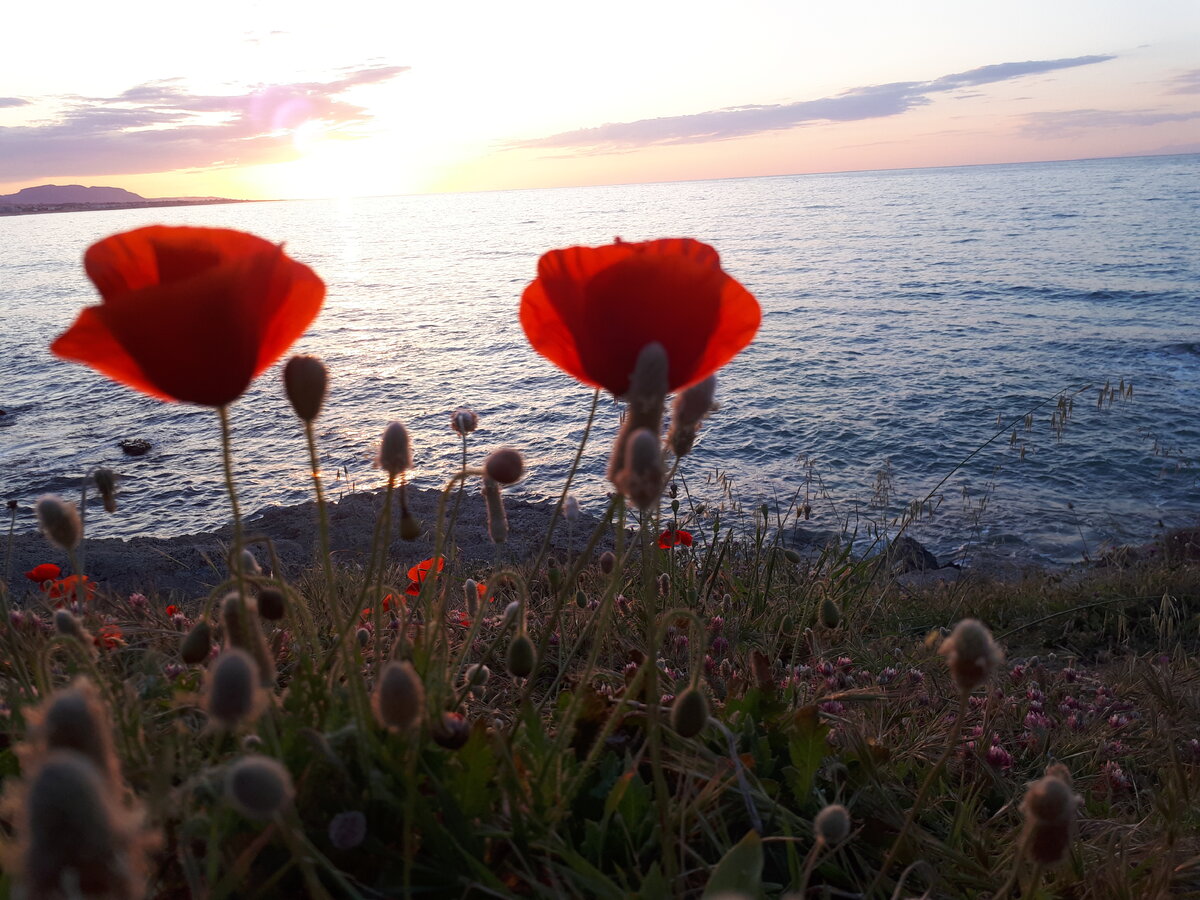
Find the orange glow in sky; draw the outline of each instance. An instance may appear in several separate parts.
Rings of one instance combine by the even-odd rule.
[[[1190,0],[1062,0],[1017,0],[1002,7],[936,0],[907,4],[872,2],[822,9],[792,2],[649,4],[614,0],[602,7],[546,1],[390,10],[358,0],[339,3],[336,12],[293,2],[212,0],[202,22],[183,7],[133,0],[117,22],[100,4],[73,8],[71,27],[58,30],[52,63],[38,41],[8,41],[0,70],[0,194],[41,183],[110,184],[150,196],[314,197],[596,184],[1200,151],[1200,5]],[[19,6],[7,13],[9,35],[38,34],[46,25],[34,6]]]

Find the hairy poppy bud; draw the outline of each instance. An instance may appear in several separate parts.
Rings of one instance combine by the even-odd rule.
[[[264,619],[275,621],[281,620],[285,616],[286,606],[286,599],[283,593],[276,588],[266,587],[259,592],[257,598],[257,604],[259,615]]]
[[[392,476],[398,476],[412,466],[412,453],[408,434],[404,425],[399,422],[392,422],[385,429],[381,444],[378,461],[378,465]]]
[[[409,511],[405,510],[402,514],[400,522],[399,531],[401,539],[409,542],[417,540],[420,536],[422,529],[420,521],[413,515]]]
[[[661,429],[664,402],[668,381],[668,360],[663,346],[656,342],[643,347],[639,354],[631,379],[629,391],[624,395],[627,405],[625,418],[614,442],[607,472],[608,480],[619,487],[618,479],[627,462],[627,457],[631,450],[630,438],[638,431],[644,429],[658,435]]]
[[[836,846],[848,837],[851,829],[851,821],[847,808],[840,804],[832,804],[822,808],[813,821],[813,829],[815,837],[826,846]]]
[[[85,677],[79,677],[69,686],[54,692],[38,710],[29,715],[36,741],[48,750],[72,750],[88,758],[112,786],[120,783],[119,765],[113,746],[112,733],[108,713],[94,684]]]
[[[367,823],[365,815],[361,811],[354,810],[336,814],[331,820],[328,829],[329,841],[337,850],[348,850],[359,846],[365,839],[367,831]]]
[[[618,472],[614,481],[615,486],[641,510],[647,511],[657,503],[662,491],[665,474],[659,440],[656,434],[648,429],[643,428],[635,431],[628,437],[623,468]]]
[[[500,544],[506,542],[508,534],[508,525],[499,484],[491,478],[485,476],[482,480],[482,490],[486,505],[488,534],[493,543]]]
[[[372,699],[374,711],[380,724],[394,731],[408,731],[418,726],[424,713],[425,699],[424,685],[410,662],[393,660],[384,667]]]
[[[576,604],[579,609],[586,609],[588,601],[586,593],[582,589],[576,590],[575,599]]]
[[[80,542],[82,535],[82,527],[79,515],[75,504],[67,502],[55,495],[44,495],[36,501],[35,510],[39,524],[45,536],[54,544],[64,550],[73,550]]]
[[[602,573],[609,576],[614,571],[616,562],[616,555],[611,551],[605,551],[599,558],[599,566]]]
[[[262,571],[261,567],[257,559],[249,549],[242,549],[240,556],[240,563],[243,574],[250,575],[261,575]]]
[[[464,437],[468,434],[474,432],[478,426],[478,417],[473,411],[465,407],[461,407],[455,410],[451,417],[451,426],[454,431]]]
[[[536,650],[532,641],[524,630],[520,630],[510,643],[507,652],[507,666],[509,673],[516,677],[525,678],[531,675],[536,665]]]
[[[98,468],[93,474],[93,479],[101,496],[105,510],[109,513],[114,513],[118,507],[115,500],[116,476],[110,468]]]
[[[248,755],[232,763],[227,773],[225,788],[228,799],[247,818],[260,821],[268,819],[288,806],[294,794],[292,780],[286,768],[276,760],[260,755]]]
[[[668,442],[675,455],[679,457],[687,455],[693,447],[702,421],[712,408],[715,396],[716,376],[712,375],[675,396],[672,408],[671,424],[668,434]]]
[[[487,684],[491,676],[491,670],[485,665],[476,663],[468,666],[465,671],[464,676],[464,681],[467,686],[472,687],[480,687]]]
[[[822,601],[821,608],[821,622],[826,628],[833,629],[837,628],[841,620],[841,611],[837,603],[831,598],[827,597]]]
[[[259,674],[254,659],[245,651],[235,648],[227,648],[217,658],[209,671],[207,689],[205,697],[205,708],[210,718],[217,726],[232,730],[242,722],[256,717],[262,704],[262,695],[258,684]]]
[[[484,468],[488,477],[502,485],[510,485],[519,481],[524,472],[524,464],[522,456],[517,450],[510,448],[502,448],[490,454],[485,461]]]
[[[370,631],[364,627],[356,630],[355,638],[360,647],[366,647],[370,641],[371,635]]]
[[[968,693],[986,680],[1003,659],[1002,653],[993,641],[990,631],[976,619],[966,619],[959,622],[952,633],[942,644],[940,652],[947,657],[947,663],[952,679],[962,693]]]
[[[432,735],[436,743],[441,747],[455,751],[465,745],[470,736],[471,726],[462,715],[456,712],[445,711],[435,722],[432,728]]]
[[[312,422],[319,416],[327,390],[327,370],[322,361],[317,357],[305,355],[295,355],[290,358],[284,367],[283,378],[287,397],[298,417],[305,422]]]
[[[783,551],[786,561],[793,563],[798,563],[802,561],[803,557],[798,551],[793,548],[787,548]]]
[[[1026,850],[1038,864],[1045,866],[1054,866],[1064,858],[1075,833],[1077,814],[1082,799],[1073,792],[1069,773],[1063,765],[1057,764],[1048,768],[1046,776],[1031,784],[1021,805],[1026,821],[1024,838]]]
[[[53,623],[55,631],[61,635],[82,639],[86,632],[78,619],[68,609],[59,609],[54,612]]]
[[[681,737],[692,738],[699,734],[706,725],[709,714],[709,707],[707,699],[701,690],[695,687],[688,687],[676,697],[671,709],[671,726]]]
[[[269,687],[274,685],[276,676],[273,656],[270,652],[261,628],[255,602],[233,591],[221,601],[221,617],[227,645],[239,648],[249,653],[256,663],[263,685]]]
[[[114,802],[114,793],[107,788],[99,772],[87,757],[70,750],[54,750],[43,760],[30,781],[25,799],[20,832],[24,843],[18,882],[24,886],[21,897],[60,897],[73,896],[138,898],[143,895],[137,882],[142,865],[135,853],[130,817]]]

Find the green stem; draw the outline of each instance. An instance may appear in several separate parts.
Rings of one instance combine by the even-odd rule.
[[[321,469],[312,422],[305,420],[304,426],[319,517],[319,544],[327,590],[327,602],[331,610],[337,610],[336,595],[336,587],[330,553],[330,531],[328,509],[322,483]]]
[[[243,545],[243,532],[240,511],[233,476],[232,441],[228,406],[223,405],[218,407],[221,429],[223,463],[225,482],[231,505],[233,520],[234,544],[231,561],[239,596],[245,598],[245,585],[241,553]]]

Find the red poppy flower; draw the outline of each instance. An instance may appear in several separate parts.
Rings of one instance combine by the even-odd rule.
[[[108,237],[88,248],[84,258],[85,270],[102,296],[102,304],[85,308],[71,327],[50,346],[57,356],[86,364],[114,380],[158,398],[218,407],[232,402],[304,332],[320,310],[325,291],[324,283],[307,267],[286,257],[281,247],[253,235],[228,229],[152,226]]]
[[[51,582],[46,591],[48,598],[64,598],[71,599],[75,597],[77,590],[77,586],[81,580],[87,599],[93,598],[96,592],[96,585],[86,576],[72,575]]]
[[[745,288],[721,269],[718,254],[712,247],[691,239],[673,238],[636,243],[617,242],[603,247],[574,247],[547,252],[538,262],[538,277],[524,290],[520,310],[521,324],[533,349],[579,380],[621,396],[628,390],[630,377],[642,348],[656,341],[665,348],[669,365],[668,390],[675,391],[697,382],[716,371],[751,342],[762,318],[757,301]]]
[[[170,617],[175,615],[179,613],[179,609],[177,605],[171,604],[165,608],[165,614]]]
[[[95,646],[107,649],[111,649],[124,644],[123,633],[119,626],[112,624],[101,625],[93,639]]]
[[[676,546],[682,546],[689,547],[693,545],[693,537],[691,533],[682,529],[669,529],[664,531],[659,535],[658,542],[658,547],[662,549],[670,549]]]
[[[410,568],[407,573],[410,583],[406,590],[406,594],[413,595],[419,595],[421,585],[429,573],[434,568],[435,560],[431,558],[422,561]],[[444,569],[445,561],[440,556],[436,561],[436,571],[440,573]]]
[[[25,573],[25,577],[30,580],[39,584],[59,578],[61,574],[61,568],[53,564],[39,564],[29,571]]]

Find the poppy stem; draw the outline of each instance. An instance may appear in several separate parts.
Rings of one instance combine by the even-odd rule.
[[[326,601],[329,609],[337,610],[336,587],[330,554],[329,515],[323,488],[320,464],[312,422],[304,419],[304,426],[319,516],[319,544],[328,595]]]
[[[15,522],[17,511],[17,506],[14,500],[9,504],[10,518],[7,546],[5,585],[11,584],[11,576]],[[7,622],[7,613],[5,619]]]
[[[243,533],[239,506],[233,476],[232,443],[231,429],[227,404],[217,407],[221,426],[223,464],[226,487],[230,499],[233,522],[234,546],[231,560],[233,573],[237,584],[239,596],[245,598],[245,587],[242,562]]]

